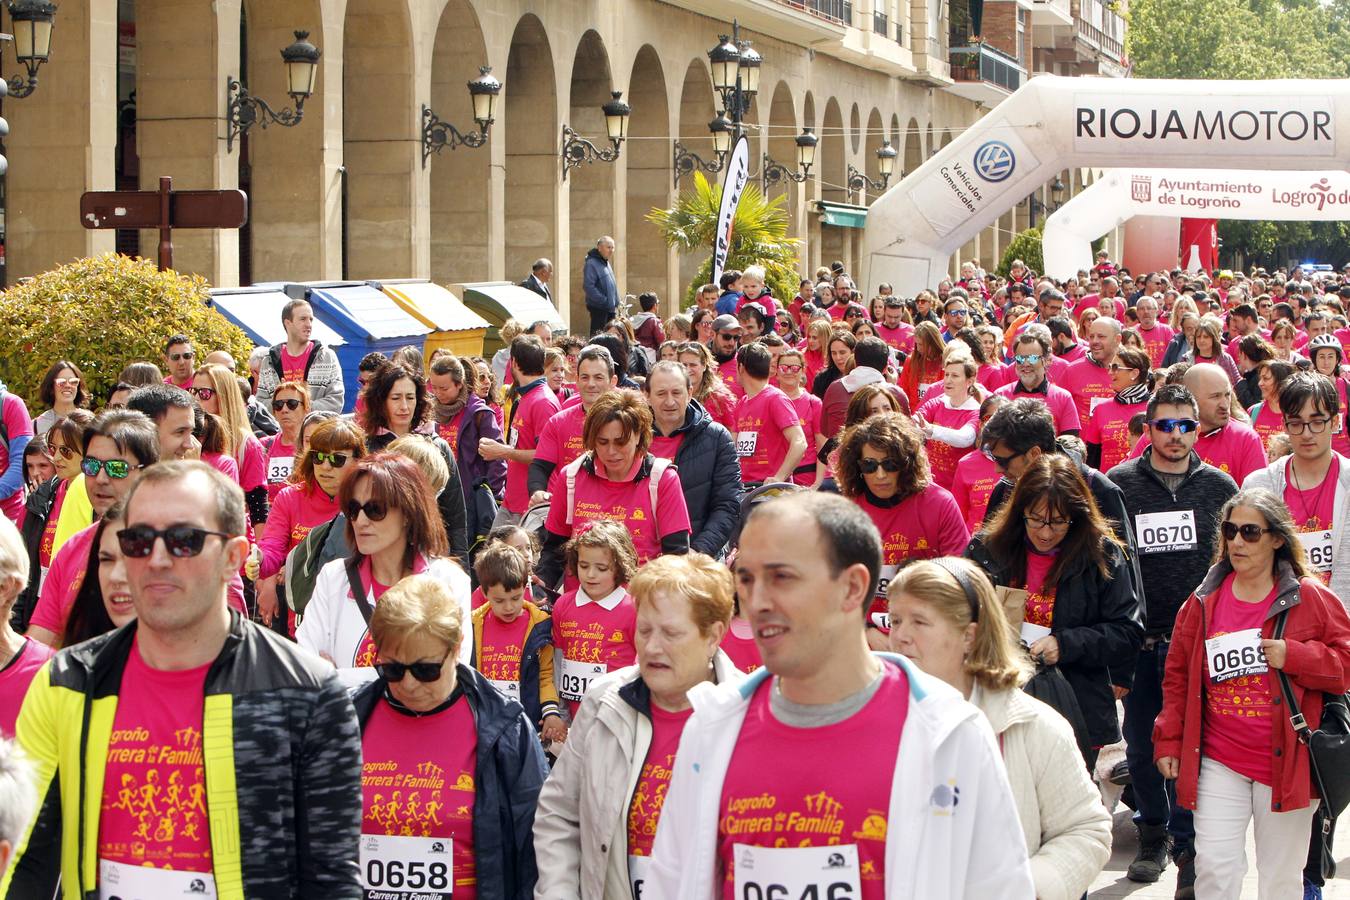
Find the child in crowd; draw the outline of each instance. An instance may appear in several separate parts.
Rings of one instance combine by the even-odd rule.
[[[531,532],[519,526],[513,525],[502,525],[492,529],[483,544],[480,553],[497,543],[503,543],[520,551],[525,555],[531,574],[528,582],[530,591],[528,598],[546,612],[551,610],[555,597],[543,587],[534,573],[539,559],[540,547],[537,537]],[[471,598],[471,605],[475,610],[487,600],[482,588],[477,586]]]
[[[573,718],[591,682],[607,673],[632,664],[636,661],[635,642],[636,608],[625,586],[637,570],[637,555],[630,536],[621,523],[601,519],[568,541],[564,550],[567,573],[579,581],[579,587],[560,596],[553,609],[552,639],[559,656],[557,671],[559,693],[566,702]]]
[[[56,476],[56,470],[53,461],[47,454],[47,446],[44,440],[34,440],[27,445],[24,451],[23,459],[26,478],[26,482],[31,489],[50,480]]]
[[[475,564],[475,572],[486,601],[473,610],[474,644],[473,665],[502,693],[520,703],[545,740],[562,742],[566,738],[567,726],[563,719],[553,676],[552,624],[549,615],[525,597],[533,569],[528,555],[510,544],[499,541],[482,550]]]

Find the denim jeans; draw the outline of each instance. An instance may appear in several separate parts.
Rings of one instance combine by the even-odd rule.
[[[1194,843],[1194,829],[1191,811],[1177,805],[1174,781],[1165,780],[1155,765],[1152,735],[1155,720],[1163,705],[1162,685],[1169,643],[1163,642],[1138,653],[1133,687],[1123,701],[1125,714],[1123,732],[1127,745],[1127,761],[1136,802],[1135,824],[1166,825],[1173,840],[1173,855],[1192,848]]]

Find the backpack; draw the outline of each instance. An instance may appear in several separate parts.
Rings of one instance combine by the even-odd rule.
[[[306,536],[288,555],[282,571],[279,594],[279,599],[300,619],[312,595],[319,571],[332,558],[324,554],[328,538],[338,518],[334,518],[312,529]]]
[[[583,463],[591,454],[586,452],[564,468],[567,496],[565,523],[571,525],[574,519],[576,477]],[[654,524],[657,511],[658,488],[660,479],[666,470],[674,464],[670,460],[660,457],[653,457],[653,463],[649,479],[649,488]]]

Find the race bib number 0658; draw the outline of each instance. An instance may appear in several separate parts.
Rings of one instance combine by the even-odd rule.
[[[425,898],[429,900],[450,900],[453,891],[452,838],[432,838],[363,834],[360,839],[359,856],[361,880],[368,900],[375,898]]]

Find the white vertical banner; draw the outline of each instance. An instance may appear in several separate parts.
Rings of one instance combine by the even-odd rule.
[[[713,263],[711,278],[711,283],[718,284],[728,256],[734,227],[735,214],[740,197],[748,180],[749,152],[747,138],[741,134],[729,153],[715,236]]]

